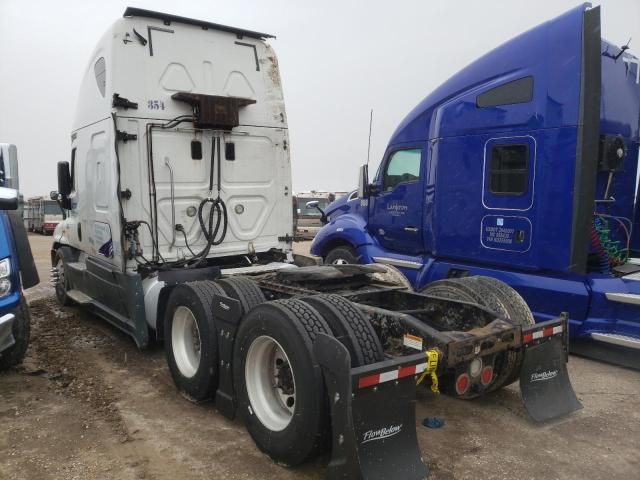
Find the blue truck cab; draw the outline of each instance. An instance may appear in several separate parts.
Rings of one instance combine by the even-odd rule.
[[[586,3],[524,33],[479,58],[431,93],[403,120],[391,138],[375,178],[369,184],[365,167],[361,168],[360,189],[335,201],[325,212],[329,220],[312,243],[311,253],[324,259],[325,263],[383,263],[398,267],[418,292],[437,280],[483,274],[504,281],[523,295],[538,322],[568,311],[572,337],[619,345],[640,353],[640,211],[637,184],[640,131],[640,67],[638,58],[600,37],[600,9]]]
[[[21,362],[27,349],[30,329],[30,316],[29,309],[23,294],[23,288],[28,288],[37,284],[39,280],[23,221],[20,215],[15,211],[18,207],[18,177],[16,149],[14,145],[0,144],[0,370],[8,368]]]

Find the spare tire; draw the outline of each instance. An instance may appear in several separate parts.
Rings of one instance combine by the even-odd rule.
[[[238,411],[245,421],[246,428],[260,450],[277,462],[290,466],[297,465],[319,453],[327,444],[328,424],[328,409],[322,371],[312,352],[313,343],[318,333],[330,334],[330,328],[319,313],[307,303],[293,299],[266,302],[253,308],[243,319],[237,332],[234,350],[234,381],[238,402]]]

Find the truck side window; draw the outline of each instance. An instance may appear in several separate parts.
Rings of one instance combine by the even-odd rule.
[[[501,85],[483,93],[477,96],[476,103],[477,107],[482,108],[493,107],[503,105],[510,105],[530,102],[533,98],[533,91],[534,81],[532,76],[528,76]]]
[[[104,57],[100,57],[94,64],[94,71],[96,82],[100,93],[104,98],[106,87],[106,63]]]
[[[394,189],[398,184],[416,181],[419,179],[421,158],[421,149],[397,150],[391,157],[387,164],[382,183],[383,191],[389,191]]]
[[[528,179],[529,147],[525,144],[518,144],[516,145],[496,145],[492,147],[490,160],[489,183],[489,189],[491,193],[501,195],[511,195],[516,196],[526,194],[528,186]]]

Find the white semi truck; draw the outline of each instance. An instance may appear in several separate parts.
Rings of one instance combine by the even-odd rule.
[[[295,465],[310,459],[331,444],[330,478],[423,478],[427,473],[417,446],[414,409],[416,381],[467,399],[501,388],[520,378],[526,408],[534,419],[545,420],[579,409],[566,373],[566,318],[532,326],[529,309],[515,292],[502,284],[477,278],[461,280],[447,295],[433,297],[412,293],[405,278],[394,267],[354,265],[318,266],[310,259],[292,256],[293,227],[291,173],[287,121],[276,55],[267,42],[270,35],[129,7],[98,43],[85,70],[71,139],[70,161],[58,163],[58,199],[69,215],[56,228],[52,250],[52,277],[60,304],[81,304],[129,334],[142,349],[153,339],[163,340],[171,374],[179,390],[196,402],[212,398],[220,412],[229,417],[241,416],[258,447],[280,464]],[[469,301],[463,291],[483,296],[485,307]]]

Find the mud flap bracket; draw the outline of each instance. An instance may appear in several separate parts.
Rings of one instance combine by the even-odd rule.
[[[324,334],[318,334],[314,344],[314,356],[322,368],[330,403],[332,427],[332,453],[326,476],[328,480],[348,479],[359,480],[371,480],[395,478],[406,480],[419,480],[428,476],[428,470],[422,461],[416,434],[415,419],[416,387],[414,374],[401,376],[400,372],[415,372],[417,364],[425,364],[425,353],[351,369],[349,352],[337,339]],[[379,384],[358,388],[364,379],[379,378]],[[386,380],[396,375],[396,380]]]

